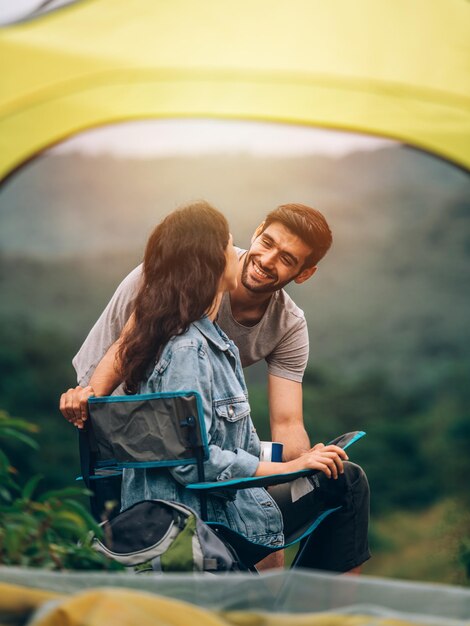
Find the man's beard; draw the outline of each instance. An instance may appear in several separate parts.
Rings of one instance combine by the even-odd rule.
[[[241,276],[241,284],[249,291],[256,293],[273,293],[281,289],[295,278],[295,276],[283,282],[277,281],[277,276],[272,279],[272,281],[264,284],[250,281],[249,274],[249,266],[252,262],[252,258],[248,252],[244,261]]]

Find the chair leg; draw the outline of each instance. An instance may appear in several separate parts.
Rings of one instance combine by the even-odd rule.
[[[293,560],[291,565],[290,568],[291,569],[295,568],[302,557],[307,548],[308,544],[312,537],[312,534],[305,539],[301,543],[300,547],[296,555]]]

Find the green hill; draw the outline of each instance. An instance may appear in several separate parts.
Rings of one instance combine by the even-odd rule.
[[[432,384],[452,362],[468,357],[470,300],[465,288],[470,278],[470,177],[433,157],[408,149],[396,147],[348,155],[338,159],[317,156],[305,158],[257,158],[244,154],[146,160],[79,156],[48,156],[31,163],[5,185],[0,194],[0,287],[2,291],[0,315],[27,318],[35,324],[62,329],[79,343],[124,275],[139,261],[147,235],[160,218],[178,204],[203,196],[227,213],[237,244],[247,247],[252,232],[268,210],[286,201],[302,201],[323,210],[334,232],[334,245],[310,283],[291,292],[308,317],[311,336],[311,363],[350,374],[382,368],[401,384]]]

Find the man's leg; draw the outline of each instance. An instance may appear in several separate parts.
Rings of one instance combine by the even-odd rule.
[[[284,568],[284,552],[282,549],[281,551],[275,552],[271,554],[266,557],[261,561],[256,564],[257,571],[262,571],[270,569],[280,568]]]
[[[368,544],[369,502],[369,487],[364,471],[358,466],[349,462],[344,462],[345,473],[336,480],[330,479],[320,472],[309,479],[313,488],[310,492],[293,502],[290,483],[270,489],[270,493],[275,499],[283,514],[286,539],[289,539],[308,527],[322,513],[329,509],[341,506],[339,510],[328,515],[308,539],[303,541],[300,549],[302,553],[296,566],[344,573],[357,568],[370,557]]]

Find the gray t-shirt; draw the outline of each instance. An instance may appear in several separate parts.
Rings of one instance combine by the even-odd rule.
[[[303,311],[298,307],[283,289],[273,294],[267,309],[259,323],[250,327],[240,324],[233,318],[229,293],[224,294],[218,315],[217,322],[238,347],[243,367],[246,367],[263,359],[268,363],[268,373],[291,380],[301,382],[308,358],[309,341],[307,327]],[[142,264],[136,268],[121,282],[109,303],[91,330],[73,361],[73,365],[77,373],[78,383],[83,386],[88,385],[93,372],[112,343],[118,339],[125,324],[132,312],[135,297],[140,286],[142,274]],[[239,258],[245,251],[237,247]]]

